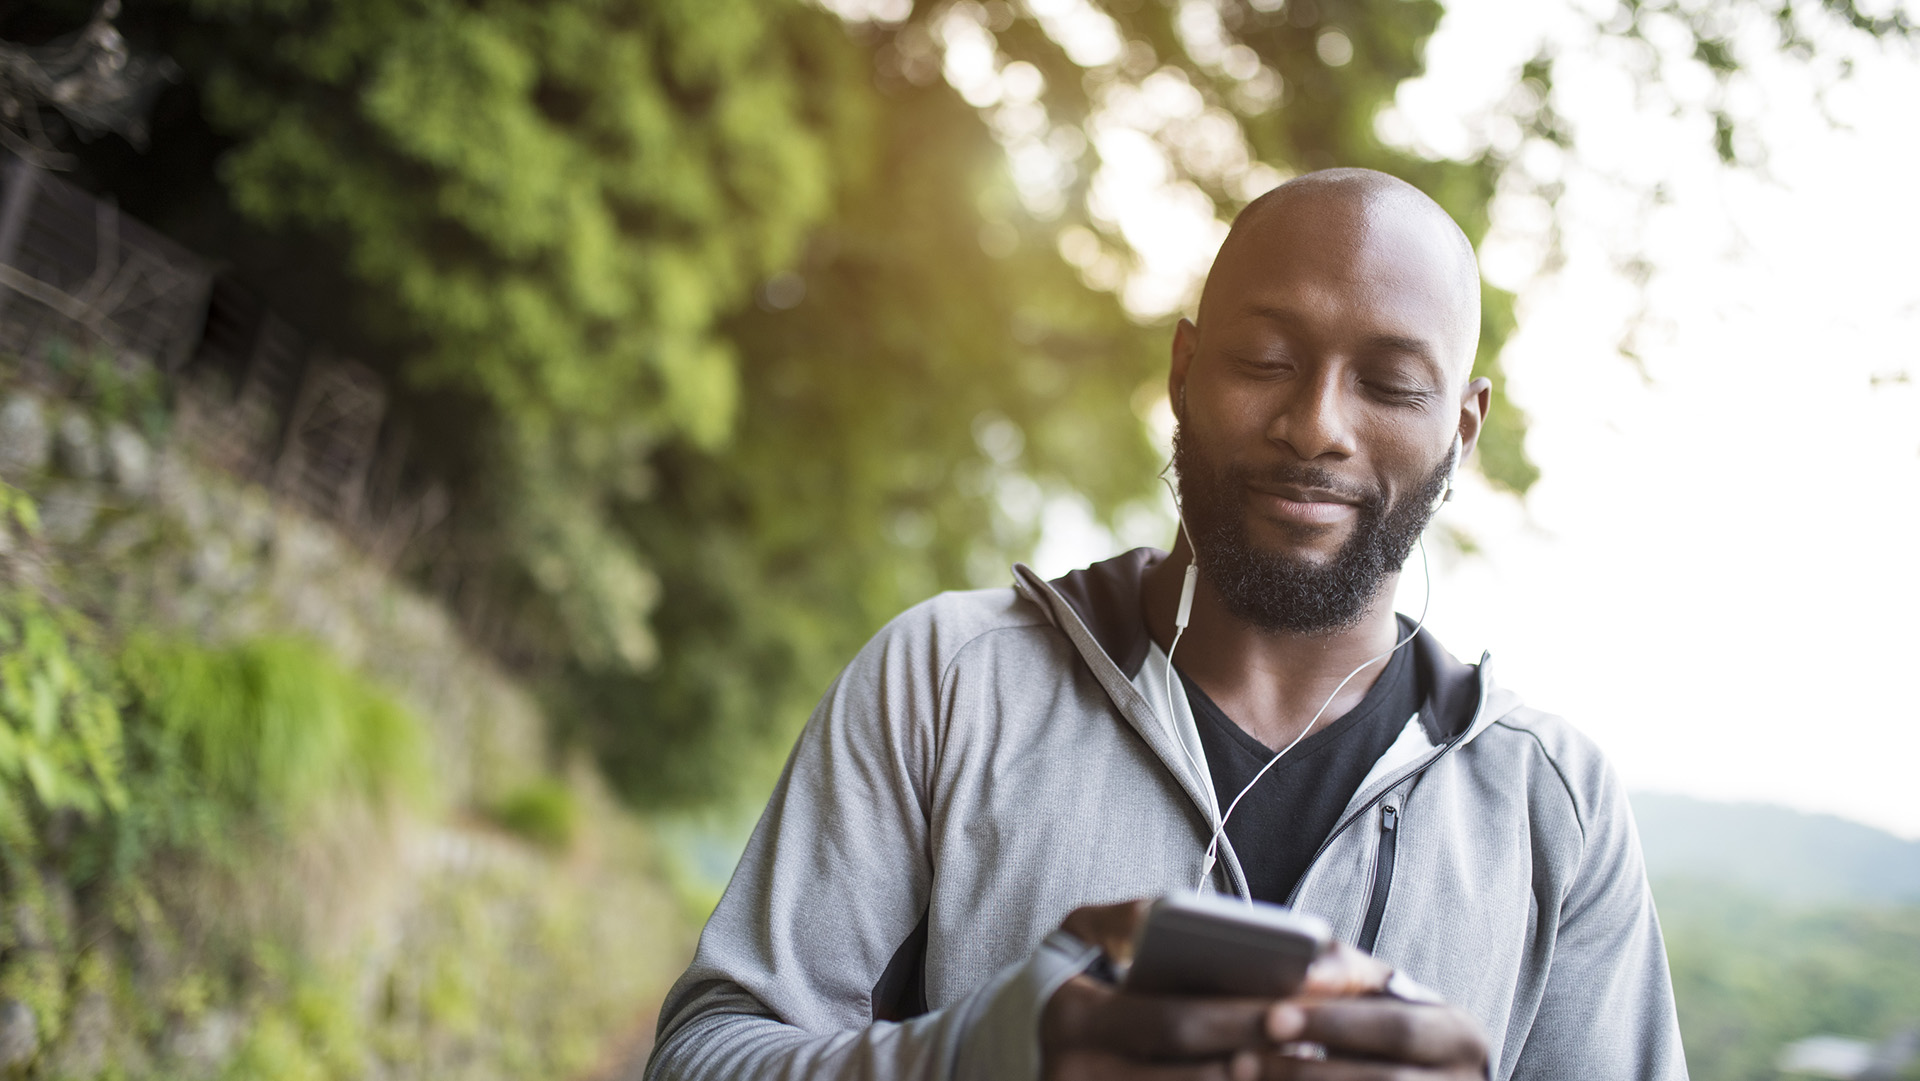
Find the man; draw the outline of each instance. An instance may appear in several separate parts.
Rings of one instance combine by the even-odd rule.
[[[1259,199],[1238,218],[1211,270],[1196,318],[1175,331],[1168,389],[1179,424],[1174,458],[1185,525],[1170,555],[1141,549],[1049,583],[1017,566],[1015,588],[942,595],[899,616],[852,661],[811,718],[689,967],[664,1006],[649,1078],[1302,1078],[1684,1079],[1665,956],[1621,786],[1588,740],[1491,682],[1489,661],[1463,665],[1389,607],[1400,566],[1483,428],[1490,384],[1469,376],[1478,334],[1478,274],[1470,246],[1447,215],[1413,188],[1380,173],[1338,169],[1299,178]],[[1280,1002],[1137,996],[1089,974],[1102,953],[1122,955],[1147,898],[1197,886],[1291,905],[1327,918],[1346,947],[1317,965],[1306,995]],[[1394,994],[1410,976],[1452,1005]],[[1178,620],[1189,563],[1198,566],[1189,619]]]

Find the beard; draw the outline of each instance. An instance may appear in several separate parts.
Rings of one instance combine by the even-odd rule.
[[[1371,610],[1387,577],[1403,565],[1432,515],[1453,463],[1451,448],[1417,489],[1392,502],[1378,489],[1360,490],[1342,482],[1327,469],[1304,465],[1282,465],[1257,470],[1241,464],[1220,464],[1207,456],[1175,428],[1173,458],[1188,537],[1202,572],[1228,608],[1237,618],[1269,632],[1321,634],[1354,626]],[[1261,548],[1249,538],[1244,500],[1250,482],[1268,486],[1287,485],[1326,490],[1355,501],[1358,513],[1351,536],[1325,563],[1316,563]]]

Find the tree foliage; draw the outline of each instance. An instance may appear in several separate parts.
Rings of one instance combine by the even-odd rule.
[[[596,748],[636,799],[677,803],[722,790],[745,749],[778,746],[856,643],[895,610],[940,588],[1003,580],[1005,560],[1031,548],[1043,497],[1075,491],[1108,520],[1151,494],[1157,463],[1140,422],[1163,376],[1167,327],[1129,313],[1115,292],[1135,256],[1097,185],[1104,132],[1145,96],[1186,103],[1134,131],[1161,149],[1173,185],[1226,217],[1255,192],[1251,181],[1337,164],[1381,167],[1426,189],[1479,241],[1494,193],[1514,176],[1513,149],[1486,148],[1467,160],[1428,160],[1381,140],[1374,119],[1422,64],[1443,9],[1436,0],[926,0],[829,11],[794,0],[177,0],[128,13],[127,34],[185,67],[187,118],[155,125],[156,154],[173,138],[218,159],[203,191],[148,192],[144,204],[163,220],[204,221],[210,203],[240,226],[221,235],[244,273],[296,264],[346,301],[309,306],[317,334],[350,337],[413,389],[415,413],[438,420],[438,460],[460,481],[459,515],[418,573],[476,583],[508,630],[501,652],[544,680],[571,733]],[[1512,295],[1488,288],[1478,371],[1494,379],[1496,400],[1478,464],[1495,484],[1523,493],[1536,477],[1498,359],[1515,319]],[[1692,6],[1626,0],[1621,35],[1677,18],[1713,72],[1739,64],[1718,23]],[[1546,56],[1520,72],[1526,132],[1565,145]],[[1814,8],[1875,35],[1905,33],[1839,1],[1781,3],[1775,18],[1791,30]],[[1039,149],[1055,166],[1039,187],[1007,162]],[[131,159],[97,180],[132,197],[143,170]],[[85,17],[67,0],[45,0],[42,21]]]
[[[623,523],[660,569],[666,590],[655,622],[665,650],[658,671],[641,676],[605,674],[579,681],[606,705],[575,711],[616,771],[657,799],[701,791],[741,763],[710,748],[754,745],[732,737],[785,734],[864,636],[904,605],[944,587],[1005,580],[1007,562],[1031,548],[1042,490],[1075,490],[1107,509],[1139,496],[1160,465],[1129,403],[1142,383],[1164,375],[1162,335],[1129,322],[1113,295],[1087,289],[1055,251],[1049,226],[1024,219],[999,169],[998,148],[980,138],[971,109],[942,87],[904,87],[882,101],[870,133],[871,156],[844,177],[837,207],[784,284],[805,294],[791,309],[764,305],[738,314],[724,327],[743,357],[741,424],[722,456],[679,444],[656,454],[657,494]],[[616,702],[651,720],[645,730],[619,724]],[[981,230],[1007,229],[996,255],[982,249]]]
[[[787,260],[828,199],[828,150],[808,95],[806,41],[793,11],[748,0],[642,3],[271,3],[234,0],[194,8],[203,23],[196,63],[210,120],[239,140],[220,168],[234,205],[254,221],[337,237],[364,296],[363,311],[404,354],[412,382],[476,395],[489,405],[499,540],[552,610],[571,649],[587,665],[644,668],[656,652],[644,619],[658,589],[646,560],[610,528],[609,507],[637,491],[645,453],[670,437],[707,449],[724,443],[737,405],[735,353],[714,325],[763,275]]]

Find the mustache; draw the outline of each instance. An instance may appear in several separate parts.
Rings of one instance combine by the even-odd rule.
[[[1228,479],[1238,484],[1265,487],[1279,487],[1284,486],[1322,490],[1367,509],[1378,510],[1384,508],[1386,498],[1379,489],[1357,485],[1344,481],[1331,471],[1321,467],[1295,463],[1278,463],[1258,467],[1237,463],[1227,468]]]

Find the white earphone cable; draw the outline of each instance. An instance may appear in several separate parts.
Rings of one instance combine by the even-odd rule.
[[[1278,750],[1230,802],[1224,814],[1220,813],[1209,771],[1199,765],[1181,734],[1174,730],[1173,683],[1173,656],[1189,620],[1197,579],[1197,553],[1186,569],[1173,637],[1166,652],[1163,682],[1165,686],[1167,729],[1196,773],[1196,779],[1207,794],[1211,816],[1215,821],[1195,891],[1203,889],[1217,862],[1218,848],[1230,815],[1261,778],[1312,731],[1338,694],[1359,672],[1388,657],[1414,639],[1423,627],[1430,608],[1432,580],[1423,531],[1418,540],[1423,576],[1423,602],[1420,616],[1410,631],[1387,650],[1363,662],[1339,682],[1308,723],[1287,745]],[[1450,466],[1445,490],[1432,509],[1436,511],[1453,496],[1453,477],[1463,451],[1459,435],[1450,450]],[[1170,459],[1159,475],[1173,499],[1179,530],[1193,547],[1193,539],[1186,526],[1178,494],[1166,474],[1173,464]]]
[[[1225,813],[1219,816],[1207,848],[1200,876],[1195,888],[1196,892],[1202,889],[1209,878],[1217,860],[1218,847],[1228,820],[1241,801],[1268,771],[1312,731],[1338,694],[1353,678],[1368,667],[1390,656],[1413,639],[1424,625],[1431,599],[1431,577],[1423,535],[1419,540],[1424,582],[1424,595],[1421,613],[1413,628],[1392,647],[1362,663],[1341,680],[1306,726],[1284,747],[1277,751],[1232,800]]]
[[[1195,758],[1185,739],[1175,726],[1172,658],[1190,618],[1191,607],[1197,584],[1197,563],[1190,561],[1184,576],[1181,600],[1176,614],[1174,635],[1166,652],[1163,679],[1166,702],[1166,727],[1169,735],[1178,746],[1194,772],[1194,779],[1208,797],[1210,818],[1219,818],[1219,812],[1209,772]],[[1192,536],[1187,533],[1182,510],[1177,493],[1166,476],[1167,469],[1163,468],[1160,477],[1172,496],[1180,531],[1192,546]]]

